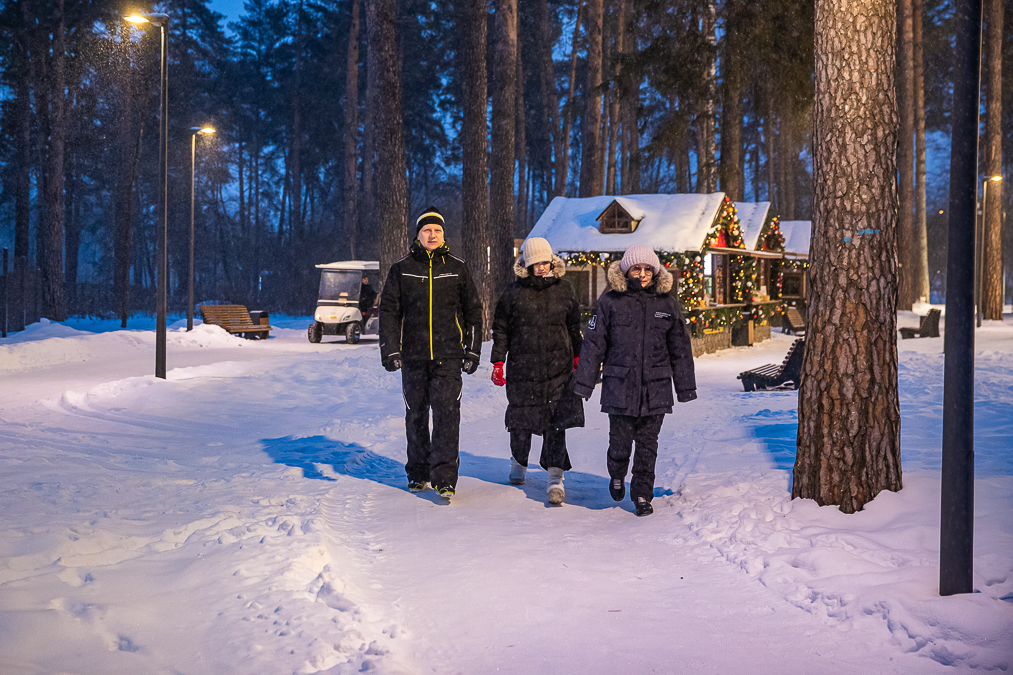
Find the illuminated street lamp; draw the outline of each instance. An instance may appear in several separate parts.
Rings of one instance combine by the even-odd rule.
[[[156,287],[156,336],[155,377],[166,379],[166,340],[167,276],[167,208],[168,200],[167,141],[168,119],[167,55],[168,49],[169,15],[160,13],[134,13],[124,17],[128,22],[141,26],[148,24],[158,26],[161,30],[160,89],[160,134],[159,157],[160,182],[162,187],[158,209],[161,220],[158,241]]]
[[[983,179],[980,226],[976,228],[975,291],[976,317],[976,326],[981,328],[983,313],[982,306],[983,294],[982,287],[983,271],[984,233],[987,199],[987,187],[990,182],[1002,182],[1002,175],[996,174]]]
[[[190,235],[189,268],[188,291],[187,320],[187,331],[191,331],[193,327],[194,289],[194,235],[195,229],[194,225],[195,189],[195,150],[196,136],[214,134],[216,129],[208,126],[203,127],[191,127],[192,134],[191,151],[191,212]]]

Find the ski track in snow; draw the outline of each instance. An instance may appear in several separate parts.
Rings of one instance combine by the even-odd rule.
[[[466,380],[462,408],[462,478],[453,503],[404,490],[404,434],[399,376],[379,369],[375,344],[306,346],[300,329],[278,330],[279,342],[249,343],[206,327],[180,339],[175,349],[274,349],[263,358],[173,368],[165,382],[143,375],[103,382],[100,375],[34,403],[13,397],[0,407],[0,484],[6,524],[0,527],[0,672],[169,673],[532,672],[672,672],[730,672],[748,661],[756,673],[1008,671],[1013,663],[1013,531],[1009,512],[1013,499],[1013,348],[981,353],[975,375],[978,429],[975,595],[938,598],[938,447],[941,434],[942,370],[941,339],[900,343],[905,490],[881,495],[858,515],[789,498],[797,418],[795,392],[743,392],[734,375],[755,364],[779,360],[790,342],[784,338],[697,359],[701,398],[669,415],[661,434],[654,517],[637,520],[628,501],[616,505],[607,495],[604,459],[608,423],[595,398],[586,406],[587,426],[567,434],[574,470],[567,473],[565,507],[545,506],[545,473],[533,463],[526,486],[508,486],[509,454],[502,418],[506,394],[488,382],[488,364]],[[3,346],[19,372],[87,359],[125,358],[152,350],[147,333],[84,333],[53,324],[55,335]]]

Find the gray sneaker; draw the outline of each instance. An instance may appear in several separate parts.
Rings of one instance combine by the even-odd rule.
[[[563,477],[564,471],[560,468],[554,467],[548,469],[547,493],[549,503],[556,505],[562,504],[565,499],[565,492],[563,482]]]
[[[515,458],[511,456],[511,469],[509,479],[510,484],[515,485],[523,485],[525,481],[527,467],[517,462]]]

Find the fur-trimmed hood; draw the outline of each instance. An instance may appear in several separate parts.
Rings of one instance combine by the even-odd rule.
[[[565,275],[566,265],[564,261],[557,255],[553,254],[551,264],[551,274],[553,278],[561,278]],[[516,276],[523,279],[529,276],[528,268],[523,263],[523,253],[516,258],[513,270]]]
[[[623,273],[620,266],[620,261],[610,263],[607,269],[607,280],[610,288],[618,292],[623,292],[627,291],[627,279]],[[655,289],[658,294],[664,294],[668,293],[672,290],[674,283],[674,279],[672,275],[665,267],[661,267],[658,273],[652,279],[651,284],[655,286]]]

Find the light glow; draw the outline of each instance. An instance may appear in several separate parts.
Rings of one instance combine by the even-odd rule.
[[[137,24],[149,23],[149,19],[139,14],[131,14],[124,17],[126,21]]]

